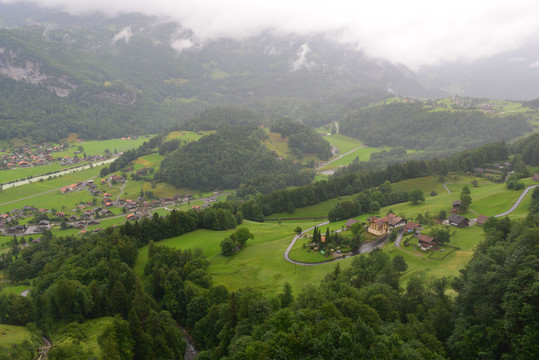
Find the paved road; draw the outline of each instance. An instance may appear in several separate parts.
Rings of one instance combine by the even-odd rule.
[[[285,251],[284,256],[285,260],[289,262],[297,265],[306,266],[315,266],[332,262],[344,259],[355,255],[349,255],[342,258],[332,259],[323,262],[313,263],[308,263],[300,262],[290,259],[289,254],[295,243],[303,234],[309,231],[314,229],[314,227],[311,227],[300,234],[296,235]],[[389,233],[373,242],[368,242],[364,243],[360,246],[358,254],[361,254],[370,252],[376,248],[380,248],[388,241]],[[315,226],[317,227],[321,227],[329,224],[329,221],[326,221]]]
[[[539,186],[539,185],[533,185],[526,188],[519,197],[513,206],[508,210],[507,211],[497,215],[494,215],[494,217],[502,217],[508,215],[514,211],[520,204],[524,198],[530,191],[538,186]]]
[[[314,229],[314,227],[312,227],[295,236],[285,251],[284,256],[284,257],[288,262],[299,265],[306,266],[313,266],[333,261],[334,260],[325,261],[327,262],[315,263],[308,263],[298,262],[291,259],[290,260],[289,254],[295,243],[303,234],[309,231]],[[315,226],[319,227],[330,224],[329,223],[329,221],[326,221]]]
[[[319,170],[324,167],[331,164],[332,163],[347,155],[356,151],[361,148],[363,147],[361,146],[356,148],[344,154],[340,155],[334,159],[317,167],[316,170]]]
[[[27,289],[20,293],[20,296],[27,297],[30,291],[30,289]]]
[[[400,247],[401,239],[402,241],[404,231],[402,230],[403,229],[399,230],[399,233],[395,241],[395,245],[396,247]]]

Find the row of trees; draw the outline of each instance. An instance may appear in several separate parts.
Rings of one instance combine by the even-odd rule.
[[[465,172],[486,163],[505,160],[509,154],[505,143],[494,143],[460,153],[446,159],[439,160],[435,159],[429,161],[421,160],[412,160],[399,164],[391,164],[382,170],[361,171],[361,164],[357,163],[337,172],[326,181],[321,181],[289,190],[279,190],[266,195],[260,194],[253,199],[237,203],[238,208],[246,219],[263,222],[264,216],[296,209],[340,196],[349,195],[382,186],[379,192],[366,192],[364,196],[370,200],[360,202],[362,211],[371,211],[372,200],[376,201],[381,207],[388,204],[413,200],[422,201],[422,192],[415,194],[409,194],[405,192],[387,190],[383,185],[408,179],[437,174],[444,175],[451,171]],[[373,204],[373,210],[377,207]],[[374,193],[375,198],[371,199]],[[411,200],[409,195],[413,195]]]

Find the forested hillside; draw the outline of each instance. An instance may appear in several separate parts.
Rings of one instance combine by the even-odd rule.
[[[266,136],[263,130],[253,127],[229,127],[219,130],[217,133],[202,137],[199,141],[190,143],[173,152],[163,161],[157,174],[157,179],[179,187],[184,187],[207,190],[236,188],[250,179],[262,176],[273,175],[284,176],[286,185],[303,185],[312,181],[314,173],[299,172],[304,166],[285,159],[279,160],[273,152],[266,148],[262,141]]]
[[[481,111],[430,111],[422,103],[412,104],[395,103],[387,105],[368,107],[348,116],[341,124],[341,131],[357,138],[372,146],[388,145],[393,146],[403,146],[409,149],[464,149],[491,142],[507,140],[517,137],[533,129],[522,114],[512,114],[501,116],[489,116]]]

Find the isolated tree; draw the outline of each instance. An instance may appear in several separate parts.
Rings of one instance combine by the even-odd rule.
[[[445,210],[441,210],[438,215],[438,219],[442,220],[446,219],[447,215],[446,211]]]
[[[462,189],[461,194],[468,194],[468,195],[470,194],[470,190],[468,186],[466,184]]]
[[[403,272],[407,270],[408,266],[403,256],[401,255],[397,255],[393,258],[392,263],[394,271]]]
[[[433,239],[434,238],[437,243],[441,244],[450,242],[450,230],[447,229],[435,228],[431,230],[430,235]]]
[[[229,256],[233,254],[237,248],[237,244],[234,240],[229,237],[227,237],[220,243],[221,249],[221,251],[224,256]]]
[[[418,202],[424,202],[425,200],[424,195],[422,190],[418,189],[413,189],[409,194],[409,200],[413,203],[411,204],[416,205],[420,203]]]
[[[302,232],[302,228],[299,226],[298,226],[294,229],[295,233],[300,234]]]
[[[461,203],[460,207],[461,211],[465,212],[468,208],[472,201],[470,195],[466,194],[461,194],[461,198],[460,196]]]
[[[393,229],[390,234],[389,239],[389,241],[393,242],[397,239],[398,235],[398,231],[395,229]]]
[[[369,205],[369,211],[372,213],[378,213],[380,210],[380,206],[379,202],[375,201],[371,201]]]
[[[254,234],[250,232],[248,228],[244,227],[240,228],[230,235],[230,238],[237,242],[240,247],[240,248],[246,245],[247,240],[252,239],[254,238]]]

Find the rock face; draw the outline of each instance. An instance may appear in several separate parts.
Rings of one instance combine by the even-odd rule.
[[[46,74],[41,71],[41,64],[33,62],[29,60],[20,60],[18,55],[22,52],[21,48],[16,51],[3,48],[0,48],[0,76],[5,76],[17,81],[23,81],[35,85],[45,85],[46,89],[60,97],[65,97],[69,95],[72,90],[76,89],[77,85],[71,83],[64,77],[56,77]]]

